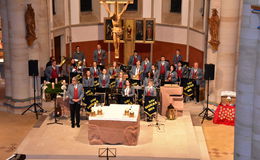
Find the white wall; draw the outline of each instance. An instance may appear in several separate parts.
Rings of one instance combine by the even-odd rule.
[[[186,44],[187,38],[187,29],[185,28],[179,28],[171,26],[161,25],[156,25],[156,29],[155,40],[158,41],[168,42],[173,43]]]
[[[90,25],[86,26],[74,26],[72,29],[72,42],[81,42],[88,41],[103,40],[104,38],[104,26],[102,25]]]

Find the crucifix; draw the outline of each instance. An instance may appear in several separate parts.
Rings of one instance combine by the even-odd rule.
[[[115,58],[119,58],[119,52],[120,42],[120,38],[123,33],[122,28],[121,29],[120,24],[121,18],[123,14],[126,10],[129,4],[133,4],[133,0],[100,0],[100,3],[104,6],[112,21],[113,28],[112,29],[113,42],[115,51]],[[108,5],[108,4],[114,4],[115,8],[115,11],[113,12],[112,13]],[[119,12],[119,5],[121,4],[125,5],[121,12]]]

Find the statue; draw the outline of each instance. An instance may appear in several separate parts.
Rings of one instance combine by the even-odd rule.
[[[218,11],[216,9],[212,9],[212,15],[210,19],[209,17],[209,27],[210,31],[211,39],[209,42],[212,47],[212,48],[214,51],[218,50],[218,47],[220,43],[219,40],[219,36],[218,38],[219,31],[220,19],[218,15]]]
[[[27,4],[27,9],[25,13],[25,17],[26,29],[26,36],[27,44],[30,46],[32,46],[33,42],[37,39],[35,31],[36,26],[35,23],[35,14],[33,9],[31,5],[32,4]]]
[[[108,4],[106,1],[107,0],[101,0],[101,1],[109,15],[110,19],[111,17],[113,27],[112,30],[113,42],[115,50],[115,58],[119,58],[119,54],[120,40],[121,35],[122,37],[123,32],[121,27],[120,26],[121,17],[122,15],[126,10],[130,2],[130,1],[127,2],[124,7],[120,13],[118,13],[118,2],[119,1],[115,0],[114,6],[115,4],[115,11],[114,13],[110,11]]]

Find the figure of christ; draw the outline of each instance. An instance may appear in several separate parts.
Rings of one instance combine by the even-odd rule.
[[[101,0],[101,1],[109,15],[110,19],[111,18],[113,26],[112,30],[113,38],[113,42],[115,50],[115,58],[119,58],[119,52],[120,42],[120,38],[123,32],[122,33],[122,28],[120,26],[121,17],[122,15],[126,10],[130,2],[130,1],[127,2],[124,7],[120,13],[118,13],[118,4],[117,0],[116,0],[114,4],[115,6],[115,12],[111,12],[111,10],[109,8],[108,3],[106,3],[106,0]]]

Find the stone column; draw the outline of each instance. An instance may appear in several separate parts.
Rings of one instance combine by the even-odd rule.
[[[2,31],[3,35],[4,57],[4,65],[5,83],[5,96],[8,100],[9,99],[12,97],[12,91],[10,85],[11,87],[11,71],[10,60],[11,54],[9,48],[9,34],[8,19],[8,15],[6,5],[6,1],[8,0],[0,0],[0,8],[2,20],[3,32]]]
[[[217,56],[216,75],[216,97],[217,102],[220,102],[220,95],[221,91],[227,90],[234,91],[235,87],[234,84],[235,78],[236,58],[237,46],[237,42],[239,27],[240,0],[222,0],[221,4],[221,8],[220,19],[221,19],[220,26],[220,31],[219,36],[220,42],[219,51]]]
[[[19,109],[23,109],[29,105],[29,102],[31,86],[29,86],[28,65],[28,52],[27,45],[25,37],[26,37],[25,21],[24,18],[26,7],[24,0],[7,0],[8,19],[9,25],[9,43],[11,55],[12,55],[10,60],[11,64],[11,72],[12,76],[11,81],[11,86],[7,86],[12,88],[12,103],[8,105],[13,109],[13,112],[19,112]]]
[[[260,117],[259,119],[260,111],[260,69],[260,30],[258,30],[258,38],[256,51],[257,51],[256,65],[257,63],[256,69],[255,80],[254,95],[254,99],[253,118],[253,125],[252,146],[252,156],[251,156],[253,160],[259,160],[260,158],[260,122],[259,124]],[[254,30],[260,25],[260,14],[253,14],[251,18],[252,26]],[[260,6],[260,0],[258,0],[258,4],[257,2],[252,3],[257,5]]]
[[[238,68],[237,81],[237,92],[236,115],[235,138],[235,147],[234,156],[235,160],[253,160],[252,153],[259,152],[259,149],[252,152],[252,148],[256,149],[258,144],[260,147],[258,137],[254,136],[252,132],[253,125],[257,124],[260,116],[255,114],[259,113],[256,106],[260,104],[254,104],[254,99],[259,101],[259,96],[257,98],[257,94],[259,95],[259,82],[255,79],[259,79],[259,75],[260,66],[257,70],[256,64],[258,58],[259,61],[259,48],[256,46],[259,46],[258,39],[258,32],[259,32],[256,28],[259,23],[256,26],[255,21],[256,16],[251,13],[250,4],[248,2],[244,2],[243,9],[243,14],[241,26],[240,43],[239,64]],[[256,125],[254,128],[254,133],[259,135],[259,129]],[[254,140],[258,140],[258,142],[252,142],[252,138]],[[254,114],[254,120],[253,122],[253,112]],[[259,156],[255,159],[259,159]],[[258,75],[256,76],[257,71]],[[258,93],[256,92],[258,89]]]

